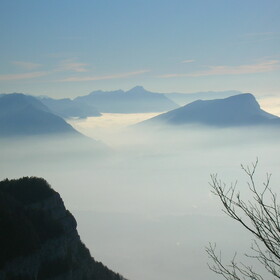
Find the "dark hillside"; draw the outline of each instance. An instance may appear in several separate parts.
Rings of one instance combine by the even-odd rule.
[[[76,229],[77,224],[71,213],[65,209],[63,202],[58,193],[54,191],[44,179],[32,177],[26,177],[16,180],[3,180],[0,184],[0,279],[11,280],[57,279],[66,280],[123,280],[124,278],[110,270],[101,263],[94,260],[91,256],[89,251],[81,241]]]

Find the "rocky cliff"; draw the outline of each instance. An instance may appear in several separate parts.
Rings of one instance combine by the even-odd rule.
[[[101,263],[94,260],[91,256],[89,251],[81,241],[76,228],[77,224],[73,216],[65,207],[60,195],[52,189],[44,179],[32,177],[25,177],[17,180],[3,180],[0,184],[0,280],[39,280],[43,279],[54,280],[85,280],[89,279],[94,280],[124,280],[124,278],[118,274],[113,272]]]

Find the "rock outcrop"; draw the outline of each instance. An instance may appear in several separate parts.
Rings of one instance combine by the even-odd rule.
[[[32,177],[25,177],[17,180],[5,180],[0,183],[0,277],[1,280],[71,280],[125,280],[122,276],[110,270],[101,263],[94,260],[91,256],[89,251],[81,241],[76,228],[77,225],[75,219],[72,215],[65,207],[60,195],[52,189],[44,179]]]

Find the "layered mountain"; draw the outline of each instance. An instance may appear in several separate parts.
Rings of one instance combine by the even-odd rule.
[[[49,108],[33,97],[18,93],[11,94],[5,94],[0,97],[0,136],[46,135],[55,134],[61,134],[80,135],[72,126],[67,123],[60,117],[51,112]]]
[[[181,93],[166,93],[165,96],[172,100],[176,103],[182,106],[200,99],[204,100],[219,99],[226,98],[235,95],[241,94],[241,92],[232,90],[228,90],[230,91],[209,91],[205,92],[187,93],[189,94]]]
[[[31,280],[35,279],[62,280],[124,280],[124,278],[118,274],[113,272],[101,263],[92,258],[89,251],[81,241],[77,231],[77,224],[75,219],[71,213],[66,209],[60,195],[50,187],[48,183],[42,178],[29,177],[25,177],[17,180],[3,180],[0,184],[0,279],[7,280],[18,279]]]
[[[259,125],[280,125],[280,118],[266,112],[260,108],[260,106],[253,95],[248,93],[249,94],[242,94],[229,97],[224,99],[206,100],[198,100],[179,108],[157,116],[141,123],[141,125],[166,124],[173,125],[196,124],[221,127],[236,126]]]
[[[16,93],[14,94],[6,94],[0,97],[0,145],[3,151],[9,152],[13,155],[13,151],[26,156],[35,155],[43,160],[60,160],[66,157],[74,160],[78,157],[88,157],[103,156],[109,153],[109,148],[104,144],[91,138],[87,137],[76,130],[61,117],[53,113],[50,109],[37,99],[31,96]]]
[[[146,90],[141,86],[137,86],[126,92],[121,90],[113,91],[95,91],[85,96],[81,96],[74,99],[74,101],[80,102],[82,104],[86,104],[94,106],[101,112],[108,113],[136,113],[157,112],[161,112],[171,110],[178,107],[178,105],[162,94],[150,92]]]
[[[47,97],[38,97],[39,100],[45,105],[55,114],[60,116],[64,118],[83,118],[95,116],[101,116],[100,112],[93,106],[86,103],[81,103],[74,100],[68,98],[60,99],[55,99]]]

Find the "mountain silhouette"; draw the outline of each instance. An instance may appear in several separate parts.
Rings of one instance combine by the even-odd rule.
[[[94,279],[103,280],[125,280],[125,278],[109,269],[104,265],[93,258],[87,248],[81,240],[77,230],[77,223],[73,215],[66,209],[63,201],[59,194],[51,188],[49,184],[42,178],[32,177],[25,177],[18,179],[0,181],[0,279],[7,280],[18,279],[27,280],[36,279],[61,280],[65,279],[70,280],[90,280]]]
[[[101,116],[100,112],[94,107],[86,103],[81,103],[74,100],[68,99],[70,98],[59,99],[55,99],[48,97],[38,97],[39,100],[45,105],[54,113],[64,118],[70,118],[72,117],[83,118],[95,116]]]
[[[220,99],[229,97],[234,95],[238,95],[242,93],[241,92],[233,90],[228,90],[230,91],[209,91],[205,92],[185,93],[166,93],[165,96],[172,100],[176,103],[182,106],[200,99],[205,100]]]
[[[141,87],[142,86],[137,86],[126,92],[121,90],[111,91],[95,91],[85,96],[81,96],[74,99],[74,101],[77,101],[83,104],[87,104],[95,106],[100,112],[109,113],[136,113],[157,112],[161,112],[171,110],[178,107],[178,105],[172,101],[163,94],[150,92]]]
[[[73,135],[79,135],[80,133],[75,130],[72,126],[67,123],[60,117],[52,113],[48,107],[47,107],[34,97],[18,93],[11,94],[5,94],[0,97],[0,136],[30,135],[54,134],[58,134],[67,133]]]
[[[198,100],[179,108],[157,116],[141,123],[142,124],[158,124],[163,123],[173,125],[194,124],[198,124],[222,127],[233,126],[258,125],[280,124],[280,118],[266,112],[260,108],[260,106],[252,94],[245,94],[235,95],[224,99],[204,100]]]

